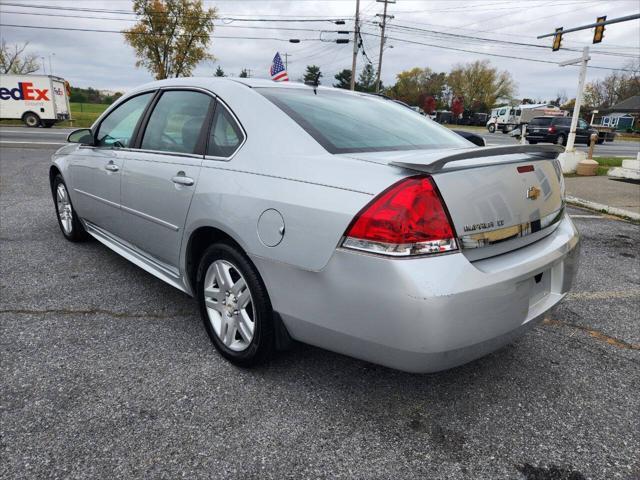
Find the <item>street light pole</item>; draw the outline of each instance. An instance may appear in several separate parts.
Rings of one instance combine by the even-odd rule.
[[[566,152],[573,152],[576,134],[577,125],[579,118],[586,75],[587,65],[590,58],[589,55],[589,47],[587,46],[583,48],[583,53],[581,58],[560,63],[560,66],[564,66],[574,64],[580,62],[581,66],[578,85],[570,130],[565,151]]]
[[[356,64],[359,47],[358,46],[359,24],[359,8],[360,0],[356,0],[356,4],[355,21],[354,28],[353,51],[352,64],[351,75],[350,90],[355,91]]]

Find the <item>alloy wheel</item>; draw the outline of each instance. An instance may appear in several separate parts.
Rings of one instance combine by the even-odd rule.
[[[68,235],[72,234],[73,227],[73,211],[68,194],[68,193],[64,184],[60,183],[57,187],[56,192],[56,198],[58,214],[60,219],[60,222],[64,231]]]
[[[255,311],[250,290],[243,276],[233,264],[225,260],[215,260],[207,270],[204,282],[204,298],[209,321],[215,333],[225,346],[234,351],[242,351],[248,348],[254,336],[255,326]]]

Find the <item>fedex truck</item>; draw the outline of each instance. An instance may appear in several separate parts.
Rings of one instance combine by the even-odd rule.
[[[16,119],[21,120],[29,127],[43,126],[47,128],[52,126],[57,122],[71,119],[68,84],[63,78],[47,75],[22,75],[2,74],[0,78],[0,119]]]

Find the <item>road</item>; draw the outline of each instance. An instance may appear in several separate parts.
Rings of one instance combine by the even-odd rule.
[[[582,235],[581,267],[573,293],[549,313],[547,321],[511,345],[471,364],[432,375],[407,374],[300,344],[263,367],[247,371],[232,366],[215,352],[202,326],[194,301],[119,257],[95,241],[75,245],[64,240],[58,228],[47,183],[48,158],[54,147],[26,148],[0,142],[0,169],[2,173],[0,240],[0,381],[0,479],[52,478],[301,478],[596,479],[628,479],[640,474],[640,325],[637,320],[640,293],[639,226],[583,210],[569,209]]]
[[[49,129],[18,127],[0,126],[0,145],[29,146],[34,146],[48,148],[60,144],[64,144],[68,135],[74,129],[59,129],[53,128]],[[599,156],[623,156],[635,158],[640,150],[640,142],[617,140],[613,142],[606,142],[601,145],[596,145],[595,150],[595,154]],[[484,137],[487,145],[504,145],[519,143],[516,139],[500,132],[496,133],[490,133],[486,130],[469,129],[469,130]],[[581,150],[586,150],[585,146],[580,145],[576,147]],[[463,130],[466,128],[462,126],[456,128]]]

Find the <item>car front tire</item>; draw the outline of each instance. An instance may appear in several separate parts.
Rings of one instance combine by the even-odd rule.
[[[493,124],[492,124],[487,127],[489,132],[492,133],[494,133],[496,129],[495,125]]]
[[[198,301],[204,326],[213,344],[220,354],[234,364],[243,367],[249,367],[264,363],[272,356],[274,348],[274,331],[273,312],[266,288],[257,270],[246,255],[233,245],[225,243],[218,243],[209,247],[202,255],[197,272],[196,283]]]
[[[74,242],[86,241],[89,237],[74,209],[70,199],[67,187],[61,175],[57,174],[52,183],[52,190],[58,223],[62,233],[67,240]]]

